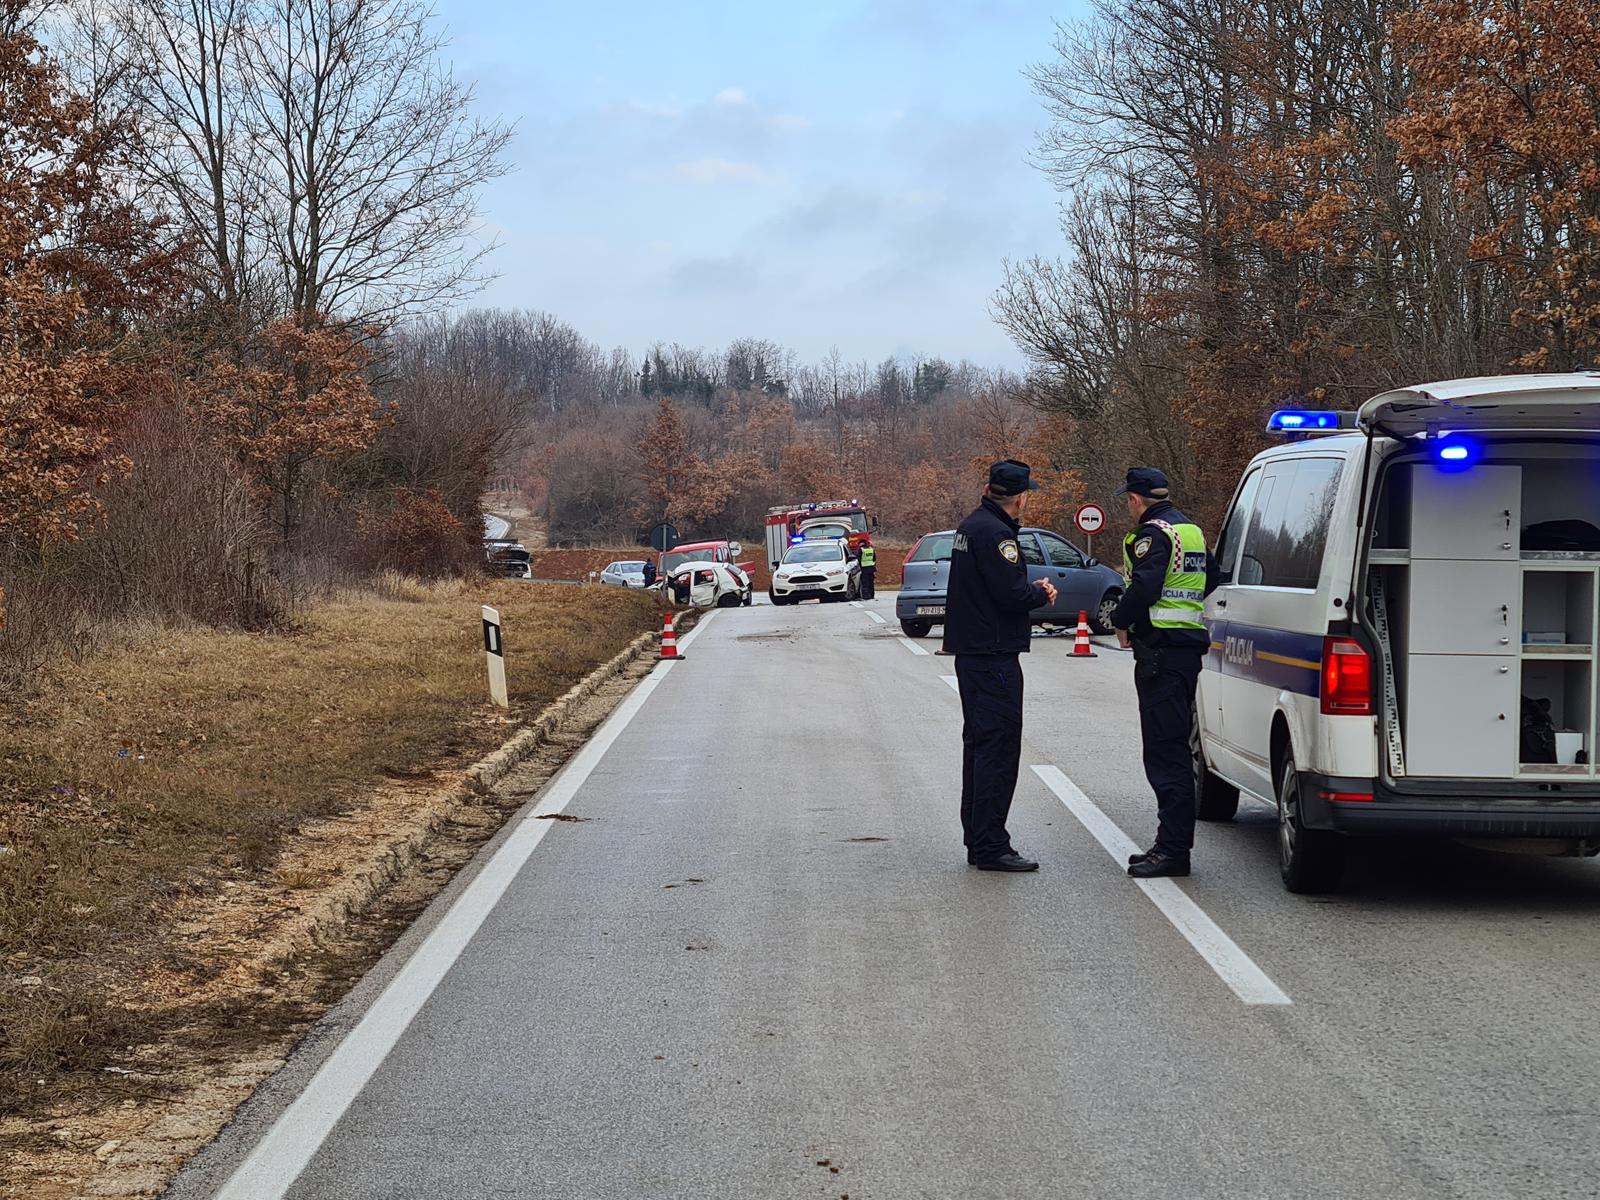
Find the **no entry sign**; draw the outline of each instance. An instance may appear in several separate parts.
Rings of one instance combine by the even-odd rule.
[[[1106,515],[1104,510],[1096,504],[1089,503],[1081,506],[1077,509],[1075,516],[1075,522],[1078,529],[1083,533],[1091,536],[1101,531],[1106,523]]]

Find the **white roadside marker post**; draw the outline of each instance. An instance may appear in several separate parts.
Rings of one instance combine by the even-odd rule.
[[[497,610],[488,606],[482,606],[483,637],[486,659],[490,697],[495,704],[503,708],[509,707],[500,616]]]

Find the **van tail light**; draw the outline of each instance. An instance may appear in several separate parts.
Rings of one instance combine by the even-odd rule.
[[[1329,636],[1324,639],[1321,686],[1321,712],[1325,715],[1373,715],[1372,678],[1372,659],[1364,647],[1353,639]]]
[[[1337,790],[1319,789],[1319,796],[1323,801],[1335,803],[1368,803],[1373,802],[1374,796],[1372,792],[1339,791]]]

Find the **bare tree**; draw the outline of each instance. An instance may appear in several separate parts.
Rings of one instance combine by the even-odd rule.
[[[128,56],[127,92],[143,128],[141,166],[146,179],[175,209],[204,247],[219,300],[237,312],[247,308],[267,250],[252,203],[256,188],[241,52],[252,28],[248,0],[141,0],[120,6],[116,20],[125,33]]]
[[[505,171],[502,155],[511,131],[471,117],[472,88],[456,81],[442,62],[442,42],[431,26],[431,12],[413,0],[266,0],[244,47],[246,101],[252,129],[252,171],[263,228],[293,313],[305,324],[329,314],[351,323],[385,326],[401,316],[455,298],[475,286],[487,247],[471,246],[478,187]]]

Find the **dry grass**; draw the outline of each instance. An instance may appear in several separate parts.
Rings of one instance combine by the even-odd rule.
[[[405,779],[472,758],[503,741],[510,724],[486,700],[478,605],[495,604],[504,620],[514,718],[542,707],[655,623],[660,613],[651,600],[621,591],[500,582],[427,584],[387,577],[374,593],[349,594],[318,606],[292,635],[231,633],[202,629],[138,631],[77,662],[65,660],[49,670],[37,695],[0,711],[0,1111],[38,1111],[111,1066],[128,1047],[163,1035],[160,998],[128,996],[131,983],[160,962],[184,969],[183,952],[163,936],[163,919],[177,900],[274,871],[279,841],[304,820],[340,811],[376,778]],[[285,887],[314,889],[316,879],[282,878]]]

